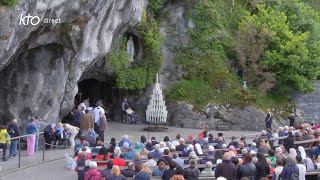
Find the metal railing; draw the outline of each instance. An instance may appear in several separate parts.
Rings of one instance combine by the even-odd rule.
[[[21,138],[25,138],[31,135],[39,135],[39,139],[40,139],[40,135],[45,133],[43,132],[38,132],[40,133],[36,133],[25,135],[19,136],[11,138],[10,137],[10,141],[13,140],[18,139],[19,152],[18,159],[19,159],[18,168],[22,167],[21,166]],[[43,143],[43,154],[42,161],[44,161],[45,157],[45,138],[42,138],[43,140],[42,139]]]

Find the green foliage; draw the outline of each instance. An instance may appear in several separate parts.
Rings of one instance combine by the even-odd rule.
[[[157,15],[158,14],[160,9],[163,8],[164,4],[165,4],[166,0],[149,0],[148,8],[150,8],[154,15]]]
[[[0,0],[0,5],[11,6],[15,6],[16,5],[18,1],[16,0]]]
[[[211,87],[208,83],[202,80],[195,79],[193,80],[182,80],[178,82],[177,82],[172,85],[169,93],[166,93],[167,97],[171,100],[180,101],[185,101],[189,102],[195,106],[195,108],[199,110],[206,106],[208,102],[208,100],[212,100],[214,97],[214,92]]]
[[[287,92],[293,89],[297,89],[301,91],[308,91],[312,90],[311,80],[316,79],[320,73],[319,59],[312,54],[310,47],[308,47],[309,31],[302,32],[300,31],[295,32],[290,28],[290,24],[286,15],[283,11],[278,11],[275,9],[263,6],[258,6],[258,13],[251,15],[248,14],[241,23],[240,29],[244,27],[248,24],[252,24],[257,28],[266,28],[270,31],[271,39],[268,45],[268,48],[263,55],[260,62],[263,65],[267,65],[272,72],[276,74],[276,79],[280,86],[280,92]],[[319,47],[312,46],[319,51],[320,51]]]
[[[146,17],[146,13],[144,11],[142,18],[142,22],[138,25],[138,30],[142,38],[143,54],[143,59],[136,64],[130,64],[128,55],[125,49],[126,45],[126,38],[121,38],[116,47],[106,57],[105,70],[107,70],[110,64],[116,76],[117,87],[122,89],[133,90],[142,89],[149,85],[153,82],[155,75],[158,71],[160,67],[163,60],[163,57],[161,53],[161,45],[163,42],[163,38],[159,31],[158,25],[154,19],[152,19],[148,22]]]
[[[182,81],[174,85],[170,92],[173,99],[184,100],[182,99],[195,103],[194,105],[201,108],[211,100],[216,102],[238,104],[239,97],[246,96],[246,94],[240,93],[242,86],[234,73],[230,70],[228,56],[234,57],[234,29],[236,28],[241,17],[244,12],[243,4],[239,0],[235,5],[235,7],[232,6],[232,1],[218,0],[204,0],[200,1],[192,1],[189,9],[187,9],[187,17],[195,23],[195,28],[189,31],[191,39],[187,47],[182,48],[176,54],[175,61],[187,74]],[[206,93],[200,96],[194,96],[191,94],[199,94],[198,87]],[[188,95],[183,96],[180,92],[184,92]],[[197,83],[197,87],[190,87]],[[214,96],[210,95],[212,91],[215,95]],[[204,100],[202,102],[199,98]]]
[[[256,102],[259,105],[263,108],[265,109],[270,108],[274,108],[276,109],[287,106],[290,102],[292,100],[283,95],[271,94],[263,96],[262,96],[257,99]]]

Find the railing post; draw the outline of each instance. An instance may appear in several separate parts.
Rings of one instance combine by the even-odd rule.
[[[43,162],[45,158],[45,138],[43,136]],[[40,133],[39,136],[40,138]]]
[[[21,138],[19,138],[19,159],[18,168],[22,167],[21,166]]]

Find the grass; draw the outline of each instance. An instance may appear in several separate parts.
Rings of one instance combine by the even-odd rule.
[[[169,100],[176,101],[185,101],[190,103],[193,104],[196,110],[200,110],[204,108],[208,103],[208,102],[214,98],[214,91],[209,84],[202,80],[196,80],[182,80],[173,84],[168,92],[166,92],[166,96],[167,96]]]
[[[0,0],[0,5],[9,6],[15,6],[18,2],[18,0]]]

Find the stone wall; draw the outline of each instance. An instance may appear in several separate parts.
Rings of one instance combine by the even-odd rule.
[[[300,117],[304,117],[305,120],[311,121],[320,122],[320,81],[316,81],[314,84],[315,90],[314,92],[308,93],[303,93],[297,92],[293,93],[292,97],[293,97],[297,105],[302,111],[300,112],[296,112]]]

